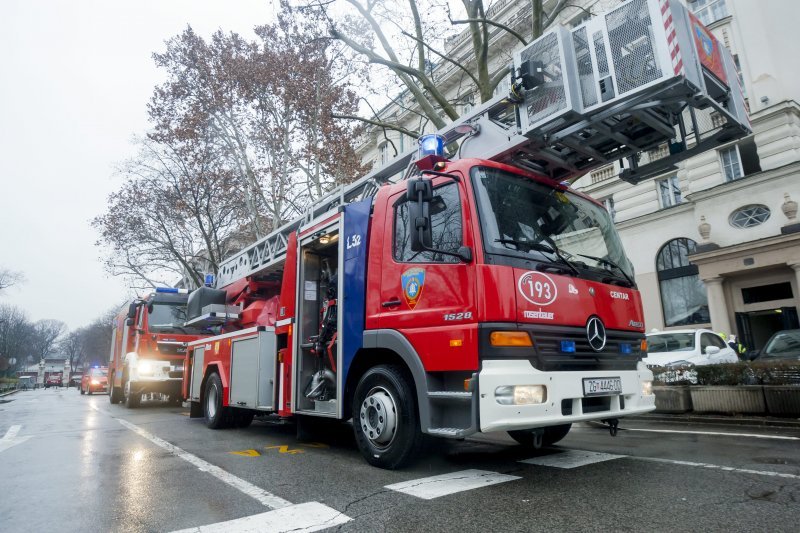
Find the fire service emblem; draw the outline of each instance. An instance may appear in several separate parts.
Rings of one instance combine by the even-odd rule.
[[[416,268],[411,268],[402,273],[401,279],[403,290],[403,294],[406,302],[410,309],[414,309],[419,302],[424,285],[425,279],[425,272],[423,268],[414,267]]]

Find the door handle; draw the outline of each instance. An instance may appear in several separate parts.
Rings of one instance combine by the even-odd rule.
[[[382,307],[385,308],[396,306],[401,304],[401,301],[398,299],[394,299],[381,303]]]

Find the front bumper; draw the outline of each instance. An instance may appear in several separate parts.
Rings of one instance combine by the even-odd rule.
[[[130,381],[131,391],[136,394],[153,393],[158,393],[170,395],[180,394],[182,389],[182,378],[149,378],[140,376],[136,381]]]
[[[590,420],[616,418],[653,411],[655,407],[655,395],[642,395],[642,381],[652,381],[654,375],[640,362],[635,370],[569,371],[543,372],[535,369],[528,360],[506,360],[484,360],[478,378],[480,431],[486,432],[530,429]],[[543,404],[527,405],[501,405],[496,401],[495,390],[499,387],[510,385],[543,385],[547,387],[547,399]],[[605,377],[620,377],[623,391],[620,395],[584,397],[583,378],[600,378]]]

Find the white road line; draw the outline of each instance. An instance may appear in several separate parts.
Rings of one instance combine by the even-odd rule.
[[[455,493],[519,479],[521,477],[480,470],[471,469],[458,472],[407,481],[385,486],[385,488],[403,493],[423,499],[429,500]]]
[[[575,468],[591,464],[622,458],[627,456],[581,450],[568,450],[563,452],[550,455],[521,460],[518,462],[529,464],[567,469]]]
[[[180,530],[172,533],[251,533],[267,532],[274,533],[287,532],[298,533],[318,531],[349,522],[351,518],[337,511],[318,502],[309,502],[229,521]]]
[[[12,447],[25,442],[31,437],[29,436],[25,436],[19,437],[18,434],[21,429],[22,425],[14,425],[9,428],[4,436],[0,440],[0,453]]]
[[[650,429],[628,428],[624,428],[623,431],[636,431],[641,432],[664,433],[690,434],[701,435],[723,436],[742,437],[781,440],[800,440],[800,437],[776,435],[768,435],[741,433],[720,432],[700,431],[678,430]]]
[[[117,419],[119,423],[155,444],[195,466],[200,470],[208,473],[227,484],[258,501],[269,508],[276,509],[291,506],[292,503],[254,485],[170,443],[123,419]]]
[[[4,441],[12,439],[16,437],[19,432],[21,428],[21,425],[12,425],[7,431],[3,438],[1,439],[0,440]]]
[[[629,456],[630,458],[643,461],[655,462],[687,466],[697,467],[720,470],[730,472],[760,475],[765,476],[786,478],[795,479],[800,479],[800,475],[794,474],[784,473],[769,471],[763,471],[730,467],[705,463],[694,462],[656,458],[639,457]]]

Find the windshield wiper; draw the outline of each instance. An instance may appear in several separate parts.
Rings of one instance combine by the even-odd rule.
[[[546,236],[542,236],[551,244],[545,244],[540,242],[536,242],[524,240],[510,239],[503,238],[495,239],[495,242],[499,242],[505,244],[511,244],[516,245],[518,249],[521,247],[526,247],[530,250],[534,250],[554,255],[561,263],[567,266],[574,275],[578,276],[581,274],[576,267],[565,257],[552,239]]]
[[[597,263],[605,265],[609,267],[614,268],[619,271],[626,280],[627,280],[631,287],[635,287],[635,283],[627,273],[618,265],[612,261],[608,259],[582,254],[575,254],[583,257],[596,261]]]

